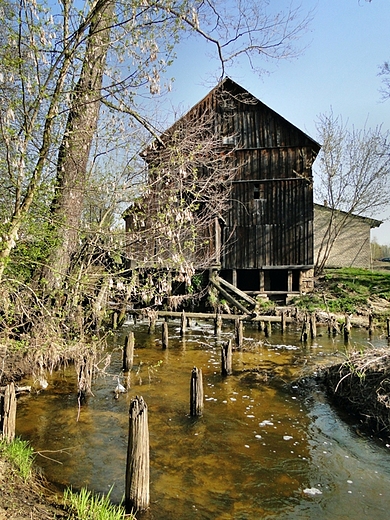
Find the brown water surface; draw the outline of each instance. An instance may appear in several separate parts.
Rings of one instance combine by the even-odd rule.
[[[83,487],[107,493],[113,485],[112,499],[119,503],[123,497],[128,427],[128,411],[131,398],[141,394],[148,404],[151,454],[151,509],[138,518],[166,520],[202,519],[206,520],[283,519],[329,519],[372,518],[384,520],[389,518],[390,455],[388,446],[359,435],[353,421],[345,422],[330,406],[323,394],[316,387],[306,394],[290,383],[319,364],[327,363],[346,348],[340,338],[329,338],[326,334],[307,344],[300,344],[299,331],[294,328],[282,336],[276,329],[269,339],[250,326],[246,326],[244,350],[233,354],[234,375],[224,378],[220,376],[220,344],[232,335],[232,325],[226,326],[220,339],[214,337],[212,326],[205,322],[193,325],[184,338],[180,337],[178,323],[170,322],[170,348],[162,351],[159,326],[154,335],[147,334],[146,324],[129,325],[115,335],[112,344],[111,365],[94,381],[93,394],[81,408],[78,421],[76,378],[74,367],[47,376],[48,388],[21,398],[18,405],[17,434],[30,442],[38,453],[37,460],[49,480],[62,486]],[[204,415],[200,418],[189,418],[189,391],[191,371],[194,366],[202,368],[205,397]],[[130,326],[134,330],[136,341],[134,367],[128,377],[121,372],[122,347]],[[352,344],[368,345],[367,333],[353,331]],[[128,393],[113,398],[118,375],[128,389]],[[377,345],[386,344],[379,338],[375,338]]]

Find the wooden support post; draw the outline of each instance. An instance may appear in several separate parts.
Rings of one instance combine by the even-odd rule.
[[[388,316],[387,321],[387,338],[390,339],[390,319]]]
[[[168,347],[168,324],[165,320],[162,325],[162,349],[167,349]]]
[[[243,344],[243,324],[242,320],[238,319],[236,319],[235,322],[235,337],[236,345],[237,349],[241,349]]]
[[[264,329],[264,322],[260,320],[258,323],[258,331],[263,331]]]
[[[128,512],[132,510],[137,511],[148,509],[150,500],[149,491],[149,440],[148,417],[148,411],[147,406],[143,398],[138,396],[131,401],[129,412],[129,431],[127,455],[126,472],[125,504]]]
[[[264,333],[266,337],[269,337],[272,333],[271,327],[271,323],[268,321],[264,321]]]
[[[369,324],[368,331],[370,335],[372,334],[374,329],[373,320],[373,316],[371,312],[369,314]]]
[[[112,314],[112,329],[115,330],[117,329],[118,323],[118,315],[117,311],[114,311]]]
[[[344,340],[347,341],[348,341],[350,333],[351,325],[351,323],[349,315],[346,314],[345,316],[344,331]]]
[[[190,390],[190,416],[201,416],[203,413],[203,385],[202,370],[194,367],[192,371],[191,377]]]
[[[126,372],[130,371],[133,366],[134,348],[134,332],[130,331],[128,336],[126,336],[124,345],[123,356],[123,370]]]
[[[190,328],[191,328],[192,324],[192,319],[191,317],[187,317],[187,327]]]
[[[286,312],[284,311],[282,311],[281,316],[281,329],[282,335],[285,332],[286,328]]]
[[[309,318],[310,326],[310,335],[311,339],[315,339],[317,334],[316,323],[316,314],[315,312],[310,314],[310,320]]]
[[[181,336],[185,335],[186,331],[186,318],[184,310],[183,309],[181,316],[181,321],[180,332]]]
[[[222,326],[222,318],[220,314],[217,314],[214,320],[214,329],[215,335],[219,335],[221,334]]]
[[[156,320],[156,315],[154,314],[149,316],[149,322],[148,333],[150,334],[154,334],[155,330]]]
[[[79,364],[76,364],[76,369],[78,373],[78,395],[79,403],[85,400],[87,396],[92,394],[92,384],[94,361],[94,355],[90,354],[85,356]]]
[[[302,328],[301,337],[301,341],[302,341],[306,342],[308,338],[307,325],[307,315],[305,315],[305,316]]]
[[[4,397],[1,398],[0,409],[0,418],[1,432],[4,439],[8,442],[12,442],[15,437],[16,411],[17,404],[16,399],[15,387],[13,382],[12,382],[6,386]]]
[[[229,339],[226,343],[221,346],[221,370],[222,376],[232,375],[232,341]]]

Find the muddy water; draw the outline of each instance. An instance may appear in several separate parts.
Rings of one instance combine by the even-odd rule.
[[[298,331],[293,329],[282,336],[275,330],[270,339],[248,326],[245,331],[244,351],[234,353],[233,362],[234,374],[227,378],[220,377],[220,342],[215,340],[212,327],[206,323],[193,326],[182,341],[177,322],[170,325],[170,345],[168,350],[162,351],[159,326],[155,335],[147,335],[145,324],[132,325],[136,339],[135,366],[127,380],[121,372],[121,351],[128,328],[117,334],[113,341],[110,366],[94,382],[93,395],[81,409],[79,419],[75,392],[76,380],[73,367],[47,377],[49,388],[21,398],[18,405],[17,434],[30,441],[37,452],[37,462],[51,481],[63,486],[71,485],[75,488],[86,486],[98,492],[108,492],[112,486],[112,499],[117,503],[123,498],[128,426],[128,410],[132,396],[142,395],[148,404],[151,453],[151,509],[139,518],[164,520],[207,519],[330,519],[371,518],[387,520],[389,516],[390,452],[387,446],[360,435],[355,424],[346,422],[332,410],[324,396],[314,388],[308,395],[286,385],[318,364],[327,363],[339,351],[345,351],[341,339],[329,339],[325,333],[312,344],[300,345]],[[203,417],[196,419],[188,417],[190,372],[195,365],[203,370],[205,405]],[[129,391],[115,399],[114,392],[118,374],[123,384],[129,385]],[[365,346],[368,341],[365,333],[353,333],[352,343]],[[225,328],[221,340],[231,337],[232,329]],[[375,338],[377,344],[386,344],[379,338]]]

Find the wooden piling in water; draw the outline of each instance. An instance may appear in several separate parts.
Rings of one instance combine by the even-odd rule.
[[[237,349],[241,349],[243,345],[243,324],[242,320],[236,318],[235,323],[235,335],[236,347]]]
[[[167,349],[169,341],[168,340],[168,324],[165,320],[162,325],[162,349]]]
[[[305,315],[305,316],[302,327],[301,336],[301,341],[306,342],[308,338],[307,325],[307,315]]]
[[[151,315],[150,317],[149,315],[149,322],[148,333],[150,334],[154,334],[155,330],[156,321],[156,317],[155,315]]]
[[[311,339],[315,339],[317,334],[316,323],[316,313],[314,312],[310,314],[309,322],[310,328],[310,335]]]
[[[76,364],[76,370],[78,367],[78,396],[79,402],[85,400],[87,396],[92,394],[92,380],[93,376],[94,356],[91,354],[85,355],[79,364]]]
[[[373,320],[373,316],[371,312],[369,314],[369,322],[368,331],[370,335],[373,333],[374,327]]]
[[[221,372],[222,376],[227,376],[232,374],[232,342],[229,338],[229,340],[221,346]]]
[[[222,328],[222,318],[220,314],[218,314],[215,316],[214,323],[214,329],[215,335],[219,336],[221,334]]]
[[[351,325],[350,316],[346,314],[345,316],[344,331],[344,340],[347,341],[348,341],[350,333]]]
[[[387,321],[387,338],[390,339],[390,319],[388,316]]]
[[[186,324],[187,326],[186,318],[184,310],[183,310],[181,315],[181,319],[180,332],[181,336],[185,335],[186,331]]]
[[[194,367],[191,374],[190,393],[190,416],[203,416],[203,385],[202,370]]]
[[[124,345],[123,354],[123,367],[122,367],[125,372],[127,372],[131,370],[133,366],[134,348],[134,335],[133,331],[129,331],[129,335],[126,336]]]
[[[17,403],[16,398],[15,387],[13,382],[12,382],[6,386],[4,395],[1,399],[0,406],[0,418],[1,432],[4,439],[8,442],[12,442],[15,437],[16,411]]]
[[[282,311],[281,316],[281,333],[283,334],[285,332],[286,328],[286,312],[284,311]]]
[[[132,510],[137,511],[148,509],[150,500],[149,487],[149,440],[148,417],[148,409],[146,404],[142,397],[137,397],[132,400],[129,410],[129,431],[126,468],[125,503],[128,513]]]

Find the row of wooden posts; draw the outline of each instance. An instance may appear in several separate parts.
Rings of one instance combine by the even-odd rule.
[[[147,406],[142,396],[137,396],[131,402],[129,410],[129,433],[127,454],[125,501],[127,509],[143,510],[149,508],[149,446],[148,413]],[[16,410],[16,395],[14,383],[9,383],[4,390],[4,395],[0,395],[0,432],[7,441],[11,442],[15,436]],[[191,374],[190,385],[190,415],[194,417],[202,415],[204,398],[203,387],[202,370],[194,367]],[[227,376],[232,374],[232,362],[233,344],[231,338],[221,346],[221,376]],[[134,348],[134,334],[132,330],[126,337],[123,350],[123,369],[126,373],[133,368]],[[316,337],[316,323],[315,314],[307,316],[303,323],[301,337],[301,341]],[[234,333],[236,348],[240,349],[243,344],[243,320],[238,318],[235,321],[235,329]],[[162,349],[167,349],[169,345],[168,336],[168,324],[166,320],[162,324]],[[182,312],[180,316],[181,320],[180,332],[184,336],[187,327],[190,323],[191,317]],[[271,334],[271,320],[258,320],[258,327],[267,335]],[[220,335],[222,327],[222,317],[218,315],[214,317],[215,333]],[[344,338],[348,338],[351,327],[350,318],[346,316],[344,326]],[[328,333],[340,333],[336,321],[330,321],[328,327]],[[156,316],[151,316],[149,326],[149,332],[155,332]],[[285,330],[287,319],[283,312],[280,318],[281,330]],[[390,318],[387,318],[387,335],[390,339]],[[372,321],[368,330],[372,330]],[[87,370],[89,376],[91,370]],[[85,366],[89,365],[86,361]]]
[[[149,438],[147,406],[142,396],[137,396],[131,401],[129,412],[129,433],[126,470],[126,480],[125,501],[127,509],[144,510],[148,508],[150,499],[149,486]],[[201,368],[194,367],[191,372],[190,385],[190,416],[199,417],[203,415],[204,405],[203,376]],[[232,340],[230,339],[221,346],[221,376],[227,376],[232,374],[232,357],[233,351]],[[128,370],[132,369],[134,348],[134,333],[131,331],[125,340],[123,355],[123,369]],[[168,348],[168,327],[165,321],[162,326],[162,349]],[[242,332],[242,327],[238,327]]]

